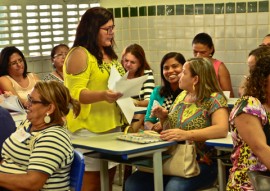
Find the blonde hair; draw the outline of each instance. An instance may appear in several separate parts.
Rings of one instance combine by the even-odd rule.
[[[64,123],[63,119],[62,118],[66,116],[69,112],[72,107],[74,114],[75,118],[79,115],[80,111],[80,103],[76,100],[72,98],[69,91],[62,83],[55,81],[40,81],[35,84],[34,88],[40,95],[40,99],[45,105],[51,103],[55,105],[55,111],[50,115],[51,119],[51,123],[55,123],[63,125]]]
[[[210,98],[211,94],[215,92],[219,92],[220,93],[225,97],[219,85],[215,72],[213,65],[210,59],[206,58],[191,58],[186,61],[189,63],[190,67],[191,74],[193,77],[198,76],[199,79],[197,84],[195,85],[195,89],[198,100],[201,101],[205,98]]]

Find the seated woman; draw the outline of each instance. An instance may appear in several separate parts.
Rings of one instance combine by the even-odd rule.
[[[269,158],[270,154],[270,134],[266,134],[263,132],[269,132],[270,128],[269,124],[270,120],[270,102],[269,98],[270,94],[270,55],[261,58],[257,61],[246,80],[245,87],[245,91],[243,97],[240,98],[235,105],[230,114],[229,120],[234,147],[233,152],[231,155],[231,159],[233,166],[230,170],[229,178],[226,190],[229,191],[253,191],[254,189],[247,175],[247,171],[265,171],[270,169],[270,162]]]
[[[210,35],[206,33],[198,33],[194,38],[192,42],[193,53],[194,57],[202,57],[209,58],[211,61],[214,67],[217,78],[220,86],[223,91],[230,91],[230,97],[234,97],[234,95],[231,82],[230,74],[225,64],[221,61],[214,58],[213,58],[215,51],[214,44]]]
[[[0,107],[0,119],[1,123],[0,128],[0,151],[1,153],[3,143],[14,131],[15,133],[16,128],[15,123],[13,119],[8,110],[4,109],[5,108]],[[0,161],[1,163],[2,158],[0,155]]]
[[[126,48],[123,54],[123,56],[122,63],[126,71],[129,72],[127,78],[130,79],[138,77],[145,75],[149,75],[146,81],[144,82],[140,92],[132,98],[133,98],[135,106],[146,107],[147,107],[150,97],[151,94],[155,86],[154,78],[153,73],[146,59],[145,53],[143,49],[140,45],[136,44],[132,44]],[[132,122],[130,130],[134,131],[132,132],[136,132],[140,129],[143,129],[144,118],[145,114],[135,114],[133,118],[139,120],[137,121]]]
[[[43,80],[47,81],[48,80],[55,80],[60,82],[63,83],[63,66],[65,58],[69,50],[69,47],[65,44],[60,44],[54,47],[53,48],[51,52],[51,57],[52,65],[54,69],[54,71],[45,76]]]
[[[4,93],[7,91],[11,92],[12,94],[17,95],[19,99],[26,108],[27,95],[31,92],[35,84],[39,79],[38,76],[32,73],[28,73],[27,70],[27,63],[25,58],[23,54],[19,49],[14,46],[8,46],[10,47],[6,47],[1,51],[0,58],[0,88]]]
[[[192,191],[212,185],[215,181],[217,176],[217,166],[216,162],[211,160],[213,149],[206,146],[205,141],[209,139],[226,137],[228,132],[228,109],[226,99],[218,84],[218,83],[213,66],[210,60],[206,58],[191,58],[184,64],[182,73],[180,75],[179,88],[183,90],[176,99],[169,112],[164,108],[160,106],[157,106],[152,109],[152,115],[159,118],[160,121],[164,130],[161,133],[161,139],[168,141],[183,141],[187,140],[195,142],[197,155],[197,159],[200,169],[200,175],[189,178],[185,178],[176,176],[163,176],[164,188],[165,191],[170,191],[174,190],[181,191]],[[125,189],[127,191],[143,190],[154,191],[153,174],[139,171],[137,171],[127,179]],[[154,129],[158,131],[162,129],[156,128]]]
[[[41,81],[36,83],[32,92],[28,95],[27,108],[27,118],[7,140],[3,143],[2,156],[3,160],[0,164],[0,190],[4,189],[11,190],[46,190],[65,191],[69,190],[69,173],[74,156],[73,149],[66,127],[64,127],[65,122],[64,119],[72,107],[75,117],[80,113],[80,107],[78,101],[72,99],[68,90],[63,84],[55,81]]]
[[[154,101],[155,100],[163,107],[169,110],[171,106],[175,99],[182,90],[179,87],[178,83],[179,79],[179,75],[182,71],[182,69],[183,65],[186,61],[184,57],[181,53],[173,52],[172,52],[165,54],[161,61],[160,68],[160,72],[162,81],[162,85],[160,86],[155,87],[150,97],[150,99],[144,121],[144,128],[150,130],[156,126],[160,126],[161,125],[157,118],[153,117],[150,117]]]

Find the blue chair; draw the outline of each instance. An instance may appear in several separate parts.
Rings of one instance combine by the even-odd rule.
[[[70,177],[70,189],[73,191],[81,191],[82,184],[83,180],[83,177],[85,169],[84,157],[83,156],[79,151],[74,150],[74,158],[73,162],[71,166]]]

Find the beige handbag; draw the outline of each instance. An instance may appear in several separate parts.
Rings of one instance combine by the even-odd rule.
[[[188,141],[183,142],[185,143],[181,143],[174,146],[171,146],[167,152],[166,150],[166,153],[171,155],[172,156],[167,159],[163,160],[163,174],[166,175],[177,176],[181,177],[188,178],[196,176],[200,174],[200,169],[198,163],[196,159],[197,154],[196,153],[195,145],[193,144],[188,143]],[[153,169],[148,167],[141,167],[137,168],[141,171],[153,173]]]
[[[172,155],[170,158],[166,159],[163,163],[163,174],[166,175],[170,175],[183,177],[188,178],[199,175],[200,174],[200,170],[196,157],[197,156],[195,147],[194,143],[190,144],[186,141],[186,143],[178,144],[174,146],[171,147],[168,151],[168,153]]]

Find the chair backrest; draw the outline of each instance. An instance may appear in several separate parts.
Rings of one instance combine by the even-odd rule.
[[[82,154],[78,151],[74,150],[74,159],[71,167],[70,176],[70,189],[73,191],[81,191],[82,184],[83,180],[83,178],[85,167],[84,158]]]

